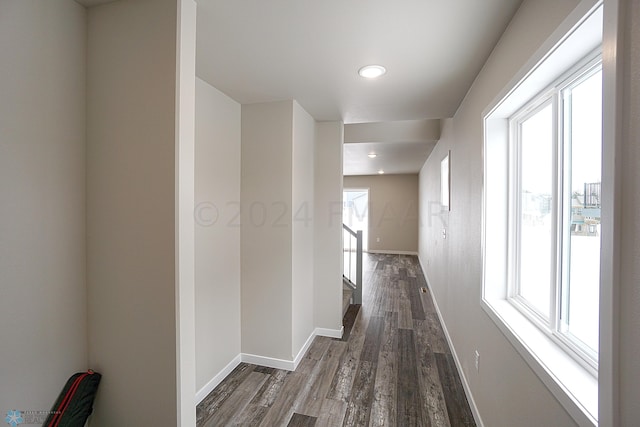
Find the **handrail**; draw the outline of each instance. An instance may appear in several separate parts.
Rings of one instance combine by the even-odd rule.
[[[355,237],[357,234],[358,233],[350,228],[350,227],[343,223],[343,229],[347,231]]]
[[[362,304],[363,254],[363,234],[362,230],[355,231],[343,223],[343,230],[347,232],[347,236],[343,236],[343,252],[345,257],[343,277],[353,289],[353,294],[352,296],[354,304]],[[355,266],[353,260],[353,241],[355,237]]]

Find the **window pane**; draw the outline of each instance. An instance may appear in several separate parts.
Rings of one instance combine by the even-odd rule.
[[[552,107],[550,104],[521,123],[520,156],[521,156],[520,195],[521,204],[520,213],[519,294],[543,315],[548,317],[550,308],[552,247],[553,238],[552,233],[553,157],[553,124]]]
[[[568,91],[566,97],[570,102],[570,115],[569,119],[570,137],[568,148],[569,156],[568,165],[570,194],[565,194],[565,199],[570,201],[570,218],[565,218],[565,226],[569,228],[570,239],[565,238],[565,271],[563,287],[564,307],[563,319],[565,330],[580,340],[597,353],[598,344],[600,252],[600,206],[602,136],[602,74],[600,70]]]

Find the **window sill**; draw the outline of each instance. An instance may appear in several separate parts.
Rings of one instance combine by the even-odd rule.
[[[521,313],[507,301],[503,299],[483,299],[481,305],[485,311],[545,385],[573,418],[581,426],[597,426],[598,410],[598,380],[586,369],[569,355],[557,344],[533,324]]]

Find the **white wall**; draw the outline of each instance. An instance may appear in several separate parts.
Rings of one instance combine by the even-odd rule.
[[[620,227],[621,232],[620,251],[619,316],[620,332],[619,336],[620,350],[619,366],[620,378],[619,396],[620,402],[620,426],[636,426],[640,421],[640,406],[637,401],[640,394],[640,357],[640,285],[640,224],[637,219],[640,208],[640,172],[638,168],[640,161],[640,122],[638,118],[640,114],[640,3],[636,0],[621,0],[622,24],[624,36],[622,56],[624,62],[622,87],[623,101],[622,136],[618,160],[621,167],[621,187],[622,193]]]
[[[240,341],[240,229],[234,222],[234,216],[239,213],[240,193],[240,144],[241,108],[239,104],[205,82],[197,78],[196,89],[196,207],[195,211],[196,229],[196,390],[200,390],[241,352]]]
[[[176,50],[177,1],[173,0],[121,1],[92,8],[88,10],[87,129],[87,213],[89,356],[90,365],[103,374],[92,425],[113,426],[125,422],[130,425],[174,425],[177,416],[176,313]]]
[[[323,183],[316,185],[316,169],[340,171],[342,124],[333,130],[327,128],[322,141],[328,144],[325,157],[316,160],[316,124],[312,117],[293,100],[270,103],[243,105],[241,123],[241,191],[242,213],[241,242],[241,269],[242,353],[261,357],[260,362],[285,367],[294,362],[317,327],[326,329],[317,332],[336,336],[340,329],[340,300],[332,298],[340,289],[338,270],[341,252],[339,245],[333,253],[333,244],[340,242],[340,232],[336,225],[315,223],[316,201],[328,204],[328,197],[340,197],[340,178],[335,179],[330,172],[320,174]],[[336,278],[335,287],[318,290],[315,272],[326,256],[330,269],[321,278]],[[333,241],[315,245],[315,239],[322,231],[333,237]],[[317,325],[315,313],[317,307],[322,313],[322,326]],[[327,307],[314,300],[318,294]],[[316,190],[320,197],[316,200]]]
[[[87,347],[85,270],[85,80],[86,16],[83,8],[71,0],[53,2],[0,0],[0,51],[2,73],[0,79],[0,208],[0,339],[0,411],[4,414],[8,409],[49,410],[70,374],[87,369]]]
[[[195,220],[194,216],[195,196],[195,150],[196,82],[195,69],[196,47],[196,24],[197,6],[195,0],[176,0],[177,15],[176,42],[176,71],[175,94],[176,98],[175,121],[175,173],[174,180],[176,192],[175,201],[175,232],[176,242],[175,263],[176,267],[175,276],[176,367],[177,397],[176,426],[193,426],[196,422],[196,397],[194,391],[196,387],[196,339],[195,306]]]
[[[486,426],[574,426],[574,422],[480,307],[482,279],[481,240],[482,178],[482,112],[493,100],[538,48],[577,4],[578,0],[525,0],[479,75],[453,119],[444,121],[441,139],[420,172],[420,258],[471,389],[473,397]],[[451,211],[442,215],[438,214],[440,161],[451,149]],[[477,348],[480,354],[480,369],[477,373],[474,366],[474,352]],[[447,240],[442,239],[442,228],[447,228]]]
[[[293,212],[292,223],[292,286],[293,290],[292,303],[293,324],[292,357],[296,356],[312,333],[314,329],[314,226],[313,222],[314,206],[314,159],[315,137],[315,120],[295,101],[293,107],[292,183],[292,199],[291,208]]]
[[[342,244],[342,157],[344,125],[340,122],[318,122],[316,128],[314,194],[315,198],[314,217],[314,320],[316,327],[335,331],[340,331],[342,327],[342,274],[343,269]]]
[[[293,100],[274,103],[243,105],[241,115],[241,192],[242,214],[241,218],[242,336],[242,352],[261,356],[287,360],[292,359],[292,241],[291,226],[292,174]]]

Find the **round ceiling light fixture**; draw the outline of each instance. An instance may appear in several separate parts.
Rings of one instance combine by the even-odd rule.
[[[383,66],[379,65],[368,65],[363,67],[358,70],[358,74],[362,77],[371,79],[379,77],[385,74],[387,70]]]
[[[368,157],[372,159],[377,157],[377,154],[374,152],[372,152],[368,154]]]
[[[384,170],[380,169],[379,171],[378,169],[378,174],[382,174],[381,175],[385,173]]]

